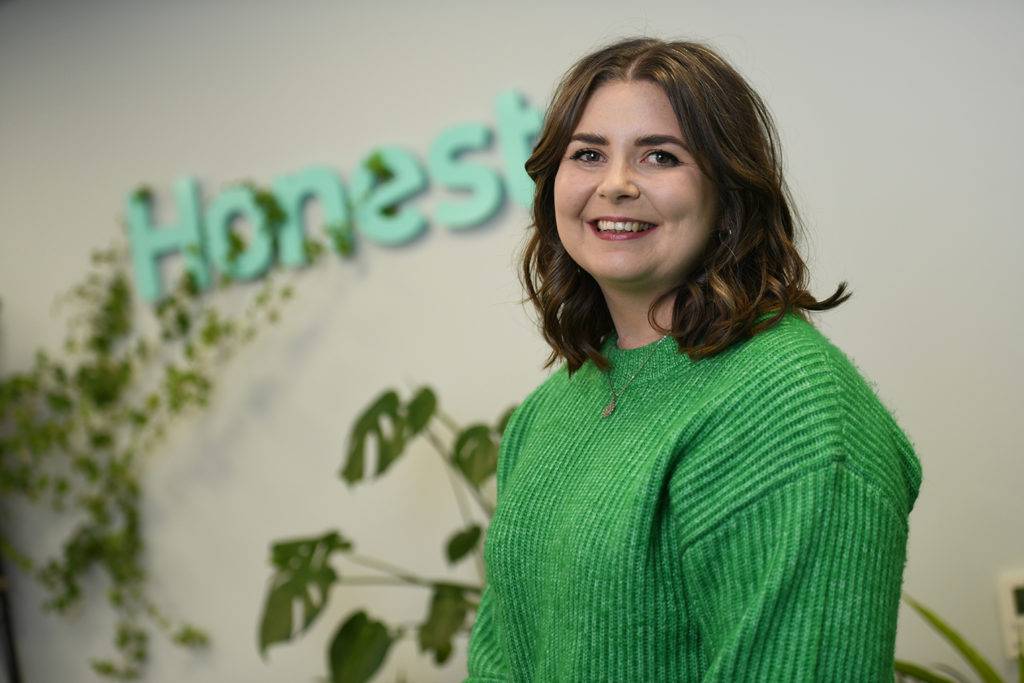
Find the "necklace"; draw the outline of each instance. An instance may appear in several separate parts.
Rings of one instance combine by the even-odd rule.
[[[651,346],[652,348],[647,357],[620,390],[616,392],[611,381],[610,372],[606,372],[605,376],[608,382],[611,398],[607,405],[603,409],[601,414],[602,418],[606,418],[613,413],[617,405],[617,398],[623,394],[633,380],[653,356],[655,351],[655,347],[662,343],[670,335],[665,335]]]

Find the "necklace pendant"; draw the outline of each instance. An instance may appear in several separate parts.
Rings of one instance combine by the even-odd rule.
[[[616,406],[616,399],[613,397],[610,401],[604,408],[602,411],[602,417],[606,418],[615,410]]]

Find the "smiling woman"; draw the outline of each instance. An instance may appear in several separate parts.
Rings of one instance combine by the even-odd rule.
[[[831,309],[847,299],[844,282],[830,298],[819,302],[806,290],[806,268],[795,247],[795,215],[783,180],[773,123],[758,95],[718,54],[699,43],[639,38],[620,41],[584,57],[566,73],[555,94],[526,170],[535,182],[532,234],[523,255],[523,283],[551,350],[546,366],[565,360],[511,415],[501,442],[497,470],[497,504],[484,547],[487,579],[469,644],[469,682],[500,681],[721,681],[879,681],[893,678],[896,619],[908,538],[908,519],[921,485],[921,466],[910,441],[851,360],[810,323],[805,312]]]
[[[619,334],[621,346],[640,346],[652,340],[653,331],[643,318],[631,318],[630,311],[645,312],[656,295],[684,281],[702,254],[712,230],[716,208],[715,188],[682,142],[683,133],[663,88],[649,81],[611,81],[598,87],[589,99],[556,174],[554,183],[555,211],[558,236],[569,257],[593,278],[600,288],[613,319],[623,321]],[[665,328],[671,321],[671,309],[663,306],[660,315]]]

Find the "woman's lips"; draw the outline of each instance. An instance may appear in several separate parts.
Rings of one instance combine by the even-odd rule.
[[[657,225],[651,228],[638,232],[624,231],[620,232],[610,231],[602,231],[598,229],[596,222],[590,221],[587,224],[591,229],[600,239],[612,241],[617,241],[635,239],[641,238],[651,233],[657,229]]]

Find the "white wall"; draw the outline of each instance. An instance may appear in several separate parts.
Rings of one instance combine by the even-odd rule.
[[[124,194],[143,181],[166,201],[172,182],[186,172],[199,176],[207,196],[241,177],[263,182],[318,161],[347,174],[373,145],[401,144],[421,158],[443,127],[465,121],[495,122],[491,101],[499,91],[515,86],[543,108],[556,79],[576,57],[610,39],[639,32],[711,42],[749,78],[776,114],[794,195],[812,230],[805,248],[819,298],[847,279],[855,292],[849,303],[820,317],[820,326],[869,375],[919,449],[925,480],[912,520],[905,589],[946,616],[1010,674],[1000,648],[993,585],[998,570],[1024,566],[1021,409],[1020,194],[1024,108],[1023,6],[1018,2],[847,3],[848,9],[825,9],[818,3],[609,2],[482,4],[470,2],[0,2],[0,330],[0,366],[7,372],[28,369],[35,347],[60,348],[65,322],[50,313],[51,302],[88,272],[88,252],[117,238]],[[396,621],[419,619],[429,596],[420,588],[336,589],[327,613],[305,639],[273,650],[268,664],[257,658],[255,638],[272,540],[340,528],[364,551],[431,575],[477,580],[471,562],[449,574],[440,545],[461,520],[444,475],[426,443],[382,483],[349,492],[335,476],[352,417],[381,389],[429,382],[449,412],[465,421],[491,420],[542,380],[545,348],[522,307],[513,260],[528,221],[526,211],[509,202],[497,218],[473,233],[457,235],[432,226],[425,240],[396,250],[367,246],[354,264],[332,258],[298,277],[298,299],[285,310],[283,324],[265,333],[226,370],[212,409],[185,422],[156,454],[146,474],[145,518],[154,596],[173,615],[209,628],[215,647],[195,658],[156,637],[147,681],[303,681],[324,673],[326,643],[335,625],[357,605]],[[27,681],[93,681],[83,662],[111,650],[99,579],[85,608],[74,620],[41,614],[36,584],[14,576],[20,654]],[[415,681],[458,681],[465,672],[465,639],[448,667],[439,670],[409,642],[392,651],[383,681],[393,681],[401,668]],[[897,656],[960,665],[955,655],[906,607],[900,616]],[[56,550],[63,530],[47,517],[19,510],[7,523],[38,557]],[[416,201],[425,211],[446,194],[435,187]],[[478,158],[500,169],[498,152]]]

